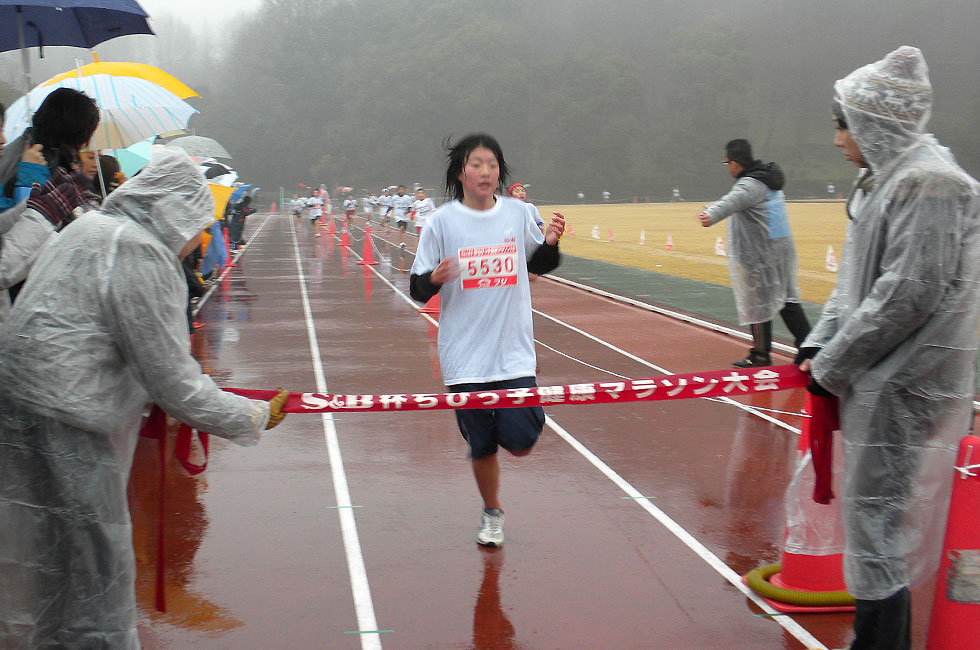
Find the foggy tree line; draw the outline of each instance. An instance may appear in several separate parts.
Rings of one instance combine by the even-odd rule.
[[[322,182],[376,191],[384,184],[440,186],[444,167],[443,142],[479,130],[497,136],[517,178],[530,184],[534,201],[571,202],[580,191],[593,200],[605,189],[618,201],[637,195],[663,201],[676,186],[688,200],[708,200],[732,183],[719,163],[726,140],[747,136],[762,159],[779,161],[788,175],[787,194],[792,197],[825,196],[828,181],[846,192],[855,172],[832,145],[830,107],[833,81],[905,43],[924,49],[937,97],[930,127],[973,175],[980,175],[980,45],[974,36],[980,26],[975,0],[945,0],[928,6],[901,0],[875,3],[744,0],[738,3],[611,0],[438,0],[421,2],[410,0],[266,0],[256,14],[228,25],[217,49],[179,20],[154,24],[160,40],[155,61],[195,88],[203,97],[193,102],[202,112],[191,121],[198,134],[217,138],[231,151],[242,176],[269,189]],[[116,60],[127,54],[120,38]]]

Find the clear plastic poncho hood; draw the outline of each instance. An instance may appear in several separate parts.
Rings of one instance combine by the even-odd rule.
[[[125,215],[152,232],[174,253],[178,254],[189,241],[214,221],[214,201],[205,179],[184,151],[175,147],[152,147],[151,159],[141,172],[121,185],[106,198],[99,211],[108,215]]]
[[[925,128],[931,114],[933,95],[926,62],[918,48],[904,46],[892,52],[880,61],[861,67],[835,83],[835,100],[839,102],[851,133],[865,158],[875,170],[882,170],[883,166],[896,160],[900,154],[916,143],[925,132]]]

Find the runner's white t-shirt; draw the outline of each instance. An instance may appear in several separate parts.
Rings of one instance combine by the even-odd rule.
[[[389,211],[392,204],[392,197],[389,195],[383,194],[377,197],[377,201],[381,208],[381,214],[386,215]]]
[[[421,227],[426,225],[428,215],[434,212],[436,208],[432,199],[427,197],[426,199],[414,201],[412,210],[416,213],[415,221],[417,226]]]
[[[345,211],[350,210],[356,210],[356,201],[353,199],[345,199],[343,204]]]
[[[322,210],[324,202],[322,198],[318,197],[310,197],[307,201],[307,205],[310,206],[311,212],[311,218],[314,218],[322,216]]]
[[[415,199],[406,194],[401,196],[396,194],[391,200],[391,203],[394,209],[394,216],[396,221],[408,221],[410,212]]]
[[[456,201],[445,204],[431,214],[421,235],[412,273],[420,275],[432,271],[445,257],[456,256],[460,259],[461,275],[442,286],[439,336],[439,356],[444,381],[447,385],[497,381],[535,375],[536,360],[534,347],[530,292],[526,261],[544,241],[544,236],[532,219],[523,202],[513,198],[497,197],[495,207],[485,211],[473,210]]]

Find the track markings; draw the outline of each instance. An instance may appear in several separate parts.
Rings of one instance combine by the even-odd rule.
[[[623,499],[633,500],[706,563],[791,634],[808,648],[827,650],[825,646],[792,618],[783,617],[746,586],[742,584],[741,577],[712,552],[665,513],[650,502],[653,497],[643,495],[590,450],[556,422],[551,416],[546,416],[546,423],[555,433],[618,487],[629,496]],[[664,374],[671,375],[675,373],[630,353],[561,320],[537,310],[531,310],[535,313],[582,335],[635,361]],[[793,432],[799,433],[799,429],[758,411],[752,407],[726,398],[722,398],[728,403]],[[399,296],[417,309],[422,308],[373,267],[367,267]],[[439,323],[427,315],[419,313],[437,327]],[[351,251],[356,257],[361,258],[356,252]]]
[[[360,544],[348,485],[334,420],[331,413],[322,413],[321,417],[337,505],[332,507],[338,511],[359,632],[352,633],[361,635],[361,647],[366,650],[382,649],[379,633],[392,631],[378,629],[367,573]],[[328,392],[327,385],[320,355],[318,342],[294,225],[290,219],[290,229],[297,272],[317,391],[323,393]]]

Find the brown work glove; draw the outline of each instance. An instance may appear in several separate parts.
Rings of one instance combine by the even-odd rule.
[[[271,429],[276,426],[284,419],[286,414],[281,412],[289,396],[289,391],[279,388],[279,392],[276,396],[269,400],[270,412],[269,420],[265,430]]]

